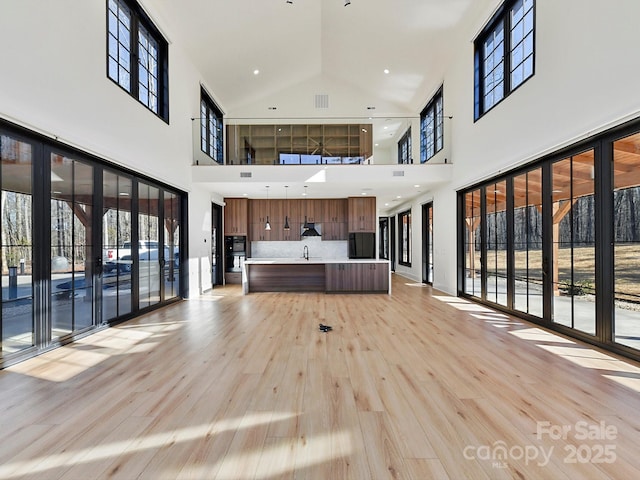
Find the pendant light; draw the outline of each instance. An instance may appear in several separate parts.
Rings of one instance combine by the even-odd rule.
[[[267,212],[267,214],[265,226],[265,230],[270,232],[271,228],[269,220],[269,216]],[[269,186],[266,186],[267,192],[267,211],[268,213],[270,209],[269,206]]]
[[[285,188],[285,213],[288,209],[288,196],[287,194],[288,190],[288,185],[286,185]],[[290,228],[288,220],[288,215],[285,215],[285,219],[284,230],[289,232]]]

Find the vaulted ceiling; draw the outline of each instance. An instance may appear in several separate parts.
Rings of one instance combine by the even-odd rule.
[[[170,26],[169,41],[183,49],[200,71],[204,85],[224,112],[226,123],[241,123],[247,119],[282,122],[303,123],[308,119],[324,119],[324,123],[353,120],[373,123],[373,142],[391,151],[407,128],[411,117],[415,118],[442,83],[453,43],[451,39],[461,22],[482,12],[497,0],[353,0],[346,6],[344,0],[245,0],[146,0],[153,14]],[[314,102],[316,95],[328,95],[328,108],[318,108]]]

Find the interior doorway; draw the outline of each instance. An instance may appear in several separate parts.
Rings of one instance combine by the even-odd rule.
[[[223,252],[222,235],[222,207],[212,202],[211,223],[211,245],[212,285],[223,285],[223,261],[222,256]]]

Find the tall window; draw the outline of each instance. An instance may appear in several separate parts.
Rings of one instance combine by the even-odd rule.
[[[398,231],[400,250],[400,257],[399,264],[410,267],[411,265],[411,211],[407,209],[407,211],[400,213],[398,217]]]
[[[411,128],[409,128],[398,143],[398,164],[413,164],[412,157]]]
[[[420,121],[420,141],[421,163],[428,161],[430,159],[443,148],[443,92],[441,87],[424,109],[421,114]]]
[[[206,93],[202,89],[201,94],[201,109],[200,113],[201,129],[201,150],[218,163],[223,164],[223,116],[220,110]]]
[[[507,0],[494,16],[475,41],[475,101],[474,114],[477,119],[508,95],[526,80],[534,74],[534,0]]]
[[[168,122],[168,92],[167,43],[139,6],[132,0],[107,0],[108,29],[107,38],[108,48],[107,69],[109,77],[158,116]]]

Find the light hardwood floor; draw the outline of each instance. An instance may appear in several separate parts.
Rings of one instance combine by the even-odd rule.
[[[219,287],[197,299],[186,301],[104,331],[0,372],[0,479],[287,479],[354,480],[411,479],[640,479],[640,367],[494,311],[393,276],[393,295],[255,294],[242,297],[239,286]],[[318,323],[333,325],[333,332],[320,333]]]

